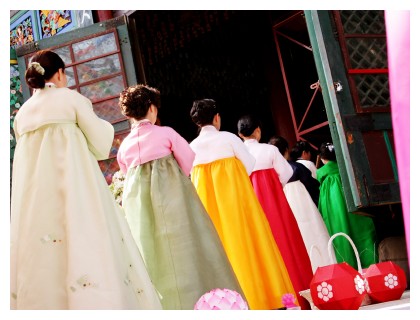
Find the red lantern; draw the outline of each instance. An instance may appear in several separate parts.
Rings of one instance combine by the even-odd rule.
[[[392,261],[384,262],[371,265],[366,271],[365,275],[366,283],[366,291],[371,299],[376,302],[385,302],[400,299],[407,286],[406,276],[404,270]]]
[[[322,310],[357,310],[360,306],[366,294],[365,286],[365,282],[361,273],[361,269],[360,260],[355,246],[351,239],[344,233],[336,233],[329,239],[328,247],[330,259],[332,260],[332,252],[331,254],[332,241],[336,236],[341,235],[346,237],[350,242],[356,254],[359,270],[359,272],[345,262],[341,263],[318,267],[310,284],[310,289],[312,300],[315,306]]]

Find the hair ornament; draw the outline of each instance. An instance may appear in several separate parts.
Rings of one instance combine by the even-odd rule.
[[[37,62],[31,62],[28,67],[29,68],[34,68],[39,74],[44,75],[45,73],[45,69]]]
[[[331,143],[327,143],[326,147],[327,147],[330,152],[333,152],[334,148],[334,147]]]

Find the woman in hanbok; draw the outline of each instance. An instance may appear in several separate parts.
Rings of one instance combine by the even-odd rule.
[[[340,232],[347,234],[353,241],[357,249],[359,255],[362,268],[366,268],[373,264],[377,263],[376,236],[375,227],[372,218],[348,212],[344,197],[342,183],[336,158],[334,146],[330,143],[323,143],[320,148],[320,159],[324,165],[317,170],[317,178],[320,182],[320,195],[318,208],[322,216],[330,235]],[[333,241],[337,262],[346,262],[357,269],[357,260],[353,249],[349,241],[343,237],[337,237]]]
[[[313,272],[315,272],[318,267],[336,263],[335,255],[333,251],[331,260],[328,253],[328,242],[330,237],[327,229],[321,215],[303,182],[307,185],[319,187],[319,182],[311,176],[311,172],[303,164],[290,160],[289,155],[288,143],[282,136],[273,136],[268,142],[276,147],[288,162],[293,169],[293,174],[283,188],[284,193],[291,208],[298,224],[305,246],[310,258]]]
[[[33,94],[21,107],[15,119],[14,126],[17,142],[13,165],[11,204],[11,256],[10,260],[11,284],[11,309],[162,309],[161,304],[130,231],[123,212],[115,200],[96,161],[108,158],[114,135],[113,125],[101,119],[94,113],[91,101],[74,90],[68,89],[64,62],[56,53],[46,50],[37,52],[32,58],[25,75],[26,83],[34,89]]]
[[[299,180],[303,183],[311,197],[315,205],[318,206],[319,197],[320,189],[320,184],[316,177],[316,165],[311,160],[311,151],[312,149],[308,142],[304,141],[300,141],[290,150],[289,150],[287,141],[284,140],[284,138],[280,137],[284,141],[279,145],[285,144],[287,145],[280,147],[287,153],[288,161],[292,166],[294,170],[299,172]],[[272,144],[276,145],[279,149],[281,151],[277,142],[278,137],[274,135]]]
[[[190,114],[194,122],[200,129],[199,135],[189,144],[196,154],[191,175],[191,179],[218,232],[227,254],[248,302],[250,309],[276,309],[283,307],[282,296],[286,293],[296,294],[284,262],[271,231],[269,224],[251,184],[249,177],[255,162],[254,158],[247,150],[240,138],[232,133],[220,130],[221,120],[218,108],[214,100],[210,99],[194,101]]]
[[[293,169],[275,146],[259,142],[261,138],[261,126],[256,117],[249,115],[245,115],[240,118],[237,124],[238,134],[242,138],[247,149],[256,160],[250,177],[253,187],[266,216],[279,249],[284,261],[294,288],[296,292],[302,291],[308,289],[313,275],[310,259],[295,216],[287,200],[282,187],[288,182],[293,173]],[[309,309],[308,305],[301,303],[302,308],[306,307]],[[299,296],[300,302],[305,301],[305,299]]]
[[[127,88],[121,93],[119,103],[123,114],[132,120],[132,129],[119,147],[117,158],[121,171],[126,174],[123,192],[122,203],[128,222],[135,240],[143,256],[148,272],[159,293],[164,309],[194,309],[195,304],[204,293],[216,288],[226,288],[243,294],[216,230],[188,176],[191,170],[195,155],[186,140],[170,127],[155,125],[160,104],[160,93],[157,89],[141,84]]]
[[[317,168],[315,164],[312,160],[312,151],[313,149],[310,144],[306,141],[298,141],[294,147],[292,148],[290,152],[290,156],[292,159],[296,159],[296,162],[301,163],[310,170],[313,178],[316,179],[316,172]]]

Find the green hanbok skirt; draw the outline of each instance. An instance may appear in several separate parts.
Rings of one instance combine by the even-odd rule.
[[[160,296],[163,308],[168,310],[181,309],[193,309],[196,302],[205,293],[216,288],[225,288],[236,291],[245,298],[219,238],[218,234],[195,189],[190,179],[183,173],[172,154],[129,169],[126,176],[122,203],[131,231],[144,259],[147,270]]]
[[[348,212],[344,197],[342,183],[337,164],[335,161],[330,161],[317,170],[317,178],[320,182],[320,194],[318,208],[323,218],[330,236],[336,233],[341,232],[346,233],[353,241],[357,249],[362,268],[366,268],[378,261],[377,254],[376,234],[374,224],[372,218]],[[349,241],[344,237],[336,237],[333,241],[337,262],[346,262],[357,270],[357,262],[355,253]]]

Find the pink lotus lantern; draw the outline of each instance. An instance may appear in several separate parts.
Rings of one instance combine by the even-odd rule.
[[[385,302],[400,299],[407,286],[406,276],[404,270],[396,264],[390,261],[386,262],[383,262],[371,265],[366,271],[365,275],[366,283],[366,289],[369,296],[374,302]]]
[[[282,302],[284,306],[287,310],[301,310],[301,307],[295,304],[296,300],[294,295],[290,293],[285,293],[287,294],[283,294],[282,298]]]
[[[339,235],[345,236],[350,242],[356,254],[359,272],[345,262],[341,263],[318,267],[310,284],[310,291],[313,303],[318,309],[325,310],[357,310],[361,305],[366,294],[360,261],[356,248],[350,237],[344,233],[335,233],[330,239],[328,245],[329,254],[331,261],[333,261],[331,252],[332,240]]]
[[[194,310],[249,310],[248,306],[245,300],[241,296],[240,294],[235,291],[227,289],[221,289],[217,288],[210,291],[202,295],[194,306]]]

